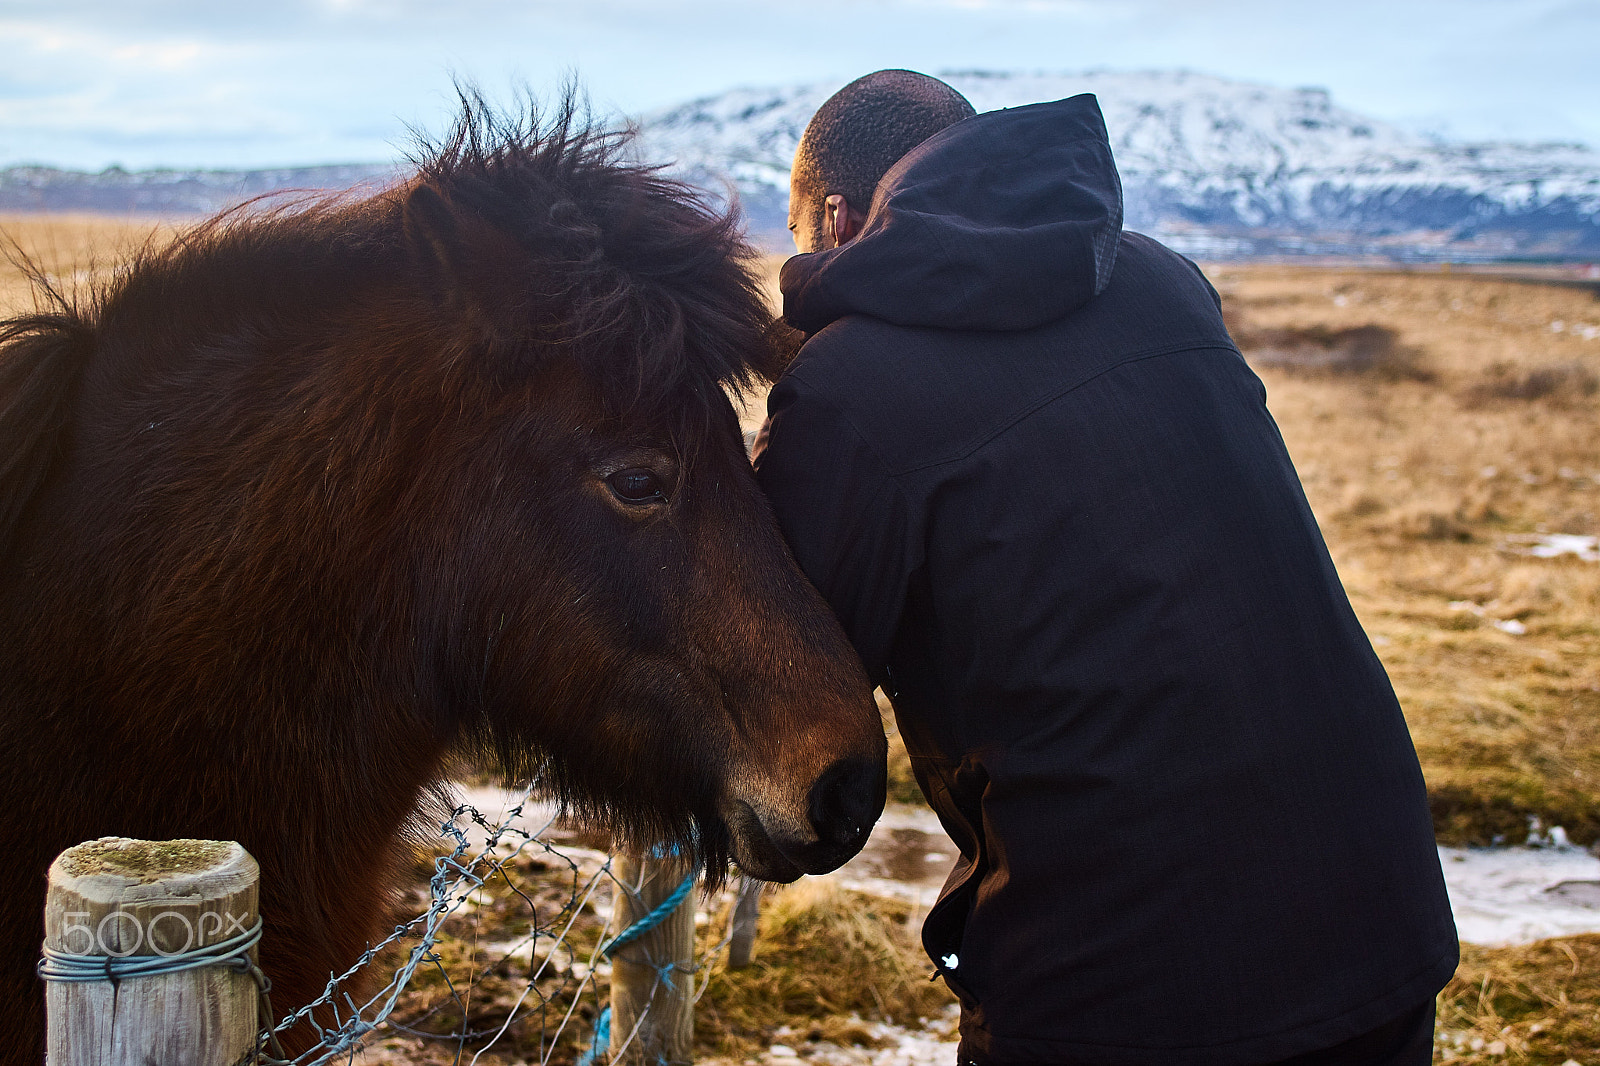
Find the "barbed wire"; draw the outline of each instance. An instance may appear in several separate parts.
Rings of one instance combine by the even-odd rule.
[[[427,1062],[478,1063],[480,1057],[509,1038],[520,1061],[559,1066],[603,1057],[608,1022],[600,979],[609,975],[608,949],[620,946],[612,928],[623,908],[614,905],[616,892],[635,892],[616,878],[609,853],[555,840],[564,834],[556,811],[544,810],[528,818],[538,783],[513,793],[504,814],[490,820],[473,803],[461,802],[441,826],[424,905],[412,895],[420,910],[329,982],[319,999],[277,1020],[258,1042],[255,1061],[267,1066],[320,1066],[351,1057],[359,1049],[400,1039],[455,1048],[452,1058],[425,1057]],[[288,1058],[264,1055],[268,1037],[308,1049]],[[656,986],[673,981],[680,964],[645,961],[656,968]],[[491,934],[526,928],[510,939],[481,943],[485,925]],[[375,974],[388,974],[376,991],[357,993]],[[731,930],[702,957],[712,957],[728,944]],[[637,1023],[621,1046],[624,1050],[640,1031]]]

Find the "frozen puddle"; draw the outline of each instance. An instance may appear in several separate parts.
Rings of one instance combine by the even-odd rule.
[[[1532,848],[1524,847],[1481,849],[1439,848],[1459,936],[1463,941],[1490,946],[1522,944],[1545,938],[1600,931],[1600,860],[1581,847],[1562,845]]]
[[[934,902],[959,853],[932,811],[922,807],[891,805],[875,825],[868,843],[860,853],[829,877],[845,888],[870,894],[902,900],[925,910]]]

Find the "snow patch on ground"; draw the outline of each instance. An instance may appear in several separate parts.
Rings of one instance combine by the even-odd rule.
[[[1600,860],[1584,849],[1564,843],[1565,836],[1558,827],[1549,833],[1554,846],[1475,849],[1439,848],[1459,936],[1463,941],[1491,946],[1531,943],[1539,939],[1600,931]]]
[[[1569,554],[1585,561],[1600,562],[1600,537],[1594,536],[1555,533],[1540,535],[1527,549],[1527,554],[1541,558],[1553,558]]]

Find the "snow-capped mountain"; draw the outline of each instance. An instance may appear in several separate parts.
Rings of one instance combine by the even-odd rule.
[[[1197,251],[1372,251],[1464,257],[1516,254],[1582,255],[1600,253],[1600,154],[1573,144],[1455,143],[1431,140],[1337,107],[1322,89],[1279,89],[1186,72],[1033,74],[972,71],[941,75],[982,111],[1094,92],[1100,100],[1125,188],[1128,224]],[[765,89],[738,89],[644,116],[640,121],[640,157],[669,162],[684,176],[713,189],[736,187],[755,231],[768,238],[783,237],[789,166],[800,135],[813,112],[841,83],[827,83]]]
[[[1224,257],[1268,253],[1370,254],[1455,259],[1518,257],[1600,258],[1600,154],[1575,144],[1458,143],[1429,139],[1335,106],[1325,90],[1277,88],[1185,72],[1004,73],[971,71],[943,74],[980,112],[1093,92],[1100,100],[1124,185],[1127,223],[1192,254]],[[755,236],[779,250],[790,247],[785,229],[789,166],[799,138],[814,111],[842,82],[771,88],[742,88],[641,116],[635,153],[642,161],[668,163],[677,174],[721,196],[736,190]],[[0,171],[0,210],[69,210],[204,214],[256,195],[284,189],[330,189],[391,180],[400,172],[390,163],[257,171],[107,171],[96,174],[24,166]]]

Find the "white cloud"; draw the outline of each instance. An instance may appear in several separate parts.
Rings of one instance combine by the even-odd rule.
[[[1279,0],[544,0],[289,0],[271,5],[187,0],[7,0],[0,26],[0,165],[26,158],[80,165],[178,163],[275,164],[389,158],[405,143],[407,122],[438,130],[451,111],[451,73],[474,79],[499,96],[520,80],[545,93],[576,70],[602,109],[642,110],[730,87],[853,77],[874,69],[1142,69],[1180,67],[1273,84],[1327,86],[1340,104],[1384,118],[1432,121],[1464,136],[1562,137],[1600,142],[1600,67],[1589,54],[1600,35],[1600,5],[1588,0],[1347,0],[1339,4],[1284,4]],[[838,18],[848,17],[851,33],[837,35]]]

